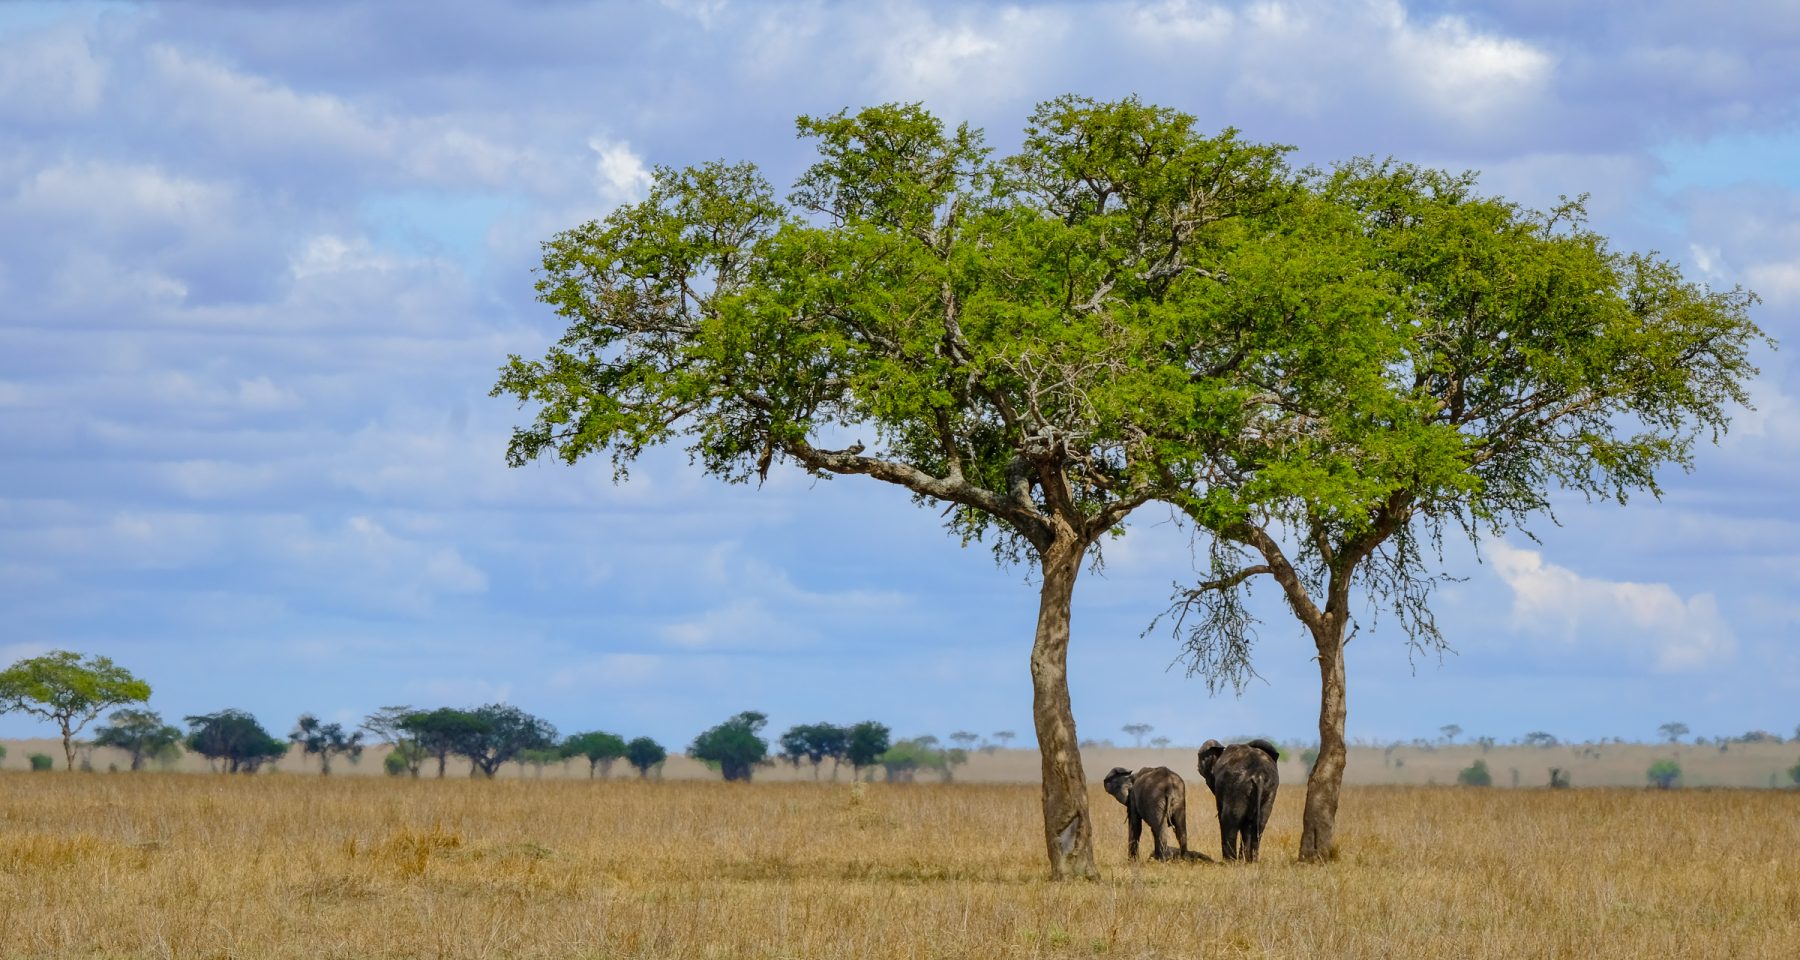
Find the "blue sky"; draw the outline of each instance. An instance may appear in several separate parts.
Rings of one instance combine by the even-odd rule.
[[[526,415],[486,394],[506,353],[538,353],[560,330],[530,288],[538,242],[641,195],[650,165],[748,158],[784,184],[804,165],[794,116],[910,99],[1011,143],[1033,103],[1064,92],[1142,96],[1324,163],[1366,153],[1482,172],[1485,188],[1535,206],[1587,192],[1595,225],[1626,248],[1663,250],[1699,280],[1758,291],[1757,321],[1785,344],[1800,330],[1800,12],[1792,3],[1591,5],[1550,3],[762,3],[668,0],[662,3],[13,4],[0,8],[0,562],[0,664],[58,646],[113,656],[150,680],[168,717],[239,705],[283,730],[303,710],[349,721],[380,705],[516,702],[562,727],[651,734],[675,746],[737,709],[764,709],[774,724],[879,718],[903,734],[1030,729],[1027,654],[1036,596],[1025,575],[957,542],[897,490],[854,477],[815,483],[789,469],[755,490],[701,477],[678,451],[651,456],[616,488],[603,465],[504,467],[505,436]],[[1762,355],[1756,405],[1696,470],[1623,507],[1568,501],[1526,538],[1449,549],[1438,613],[1456,654],[1412,659],[1387,620],[1368,625],[1350,646],[1350,735],[1410,739],[1454,722],[1471,735],[1651,736],[1667,720],[1712,736],[1800,724],[1800,379],[1790,350]],[[1252,685],[1239,696],[1184,677],[1167,631],[1143,633],[1193,563],[1184,530],[1143,511],[1078,590],[1070,672],[1081,736],[1122,740],[1121,725],[1144,721],[1181,743],[1250,732],[1302,739],[1316,729],[1317,674],[1297,628],[1270,604]],[[2,717],[0,736],[43,733],[23,717]]]

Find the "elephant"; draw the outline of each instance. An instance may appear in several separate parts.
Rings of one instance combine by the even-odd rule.
[[[1198,752],[1198,770],[1214,794],[1220,827],[1222,855],[1225,860],[1243,859],[1251,863],[1258,860],[1261,836],[1271,813],[1279,783],[1277,764],[1279,749],[1267,740],[1257,739],[1245,744],[1223,745],[1218,740],[1208,740]]]
[[[1103,782],[1105,790],[1126,807],[1129,833],[1128,857],[1136,860],[1144,822],[1151,825],[1154,860],[1187,859],[1207,860],[1206,855],[1188,851],[1186,822],[1186,785],[1182,777],[1166,767],[1143,768],[1134,773],[1123,767],[1115,767],[1107,774]],[[1173,828],[1179,851],[1171,849],[1165,839],[1164,828]]]

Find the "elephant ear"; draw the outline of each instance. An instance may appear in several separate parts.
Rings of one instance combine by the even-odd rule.
[[[1280,753],[1279,748],[1268,740],[1259,738],[1249,741],[1247,745],[1263,752],[1268,755],[1272,761],[1279,762],[1280,758]]]
[[[1213,771],[1214,765],[1224,750],[1224,746],[1215,739],[1210,739],[1198,750],[1198,771],[1210,785],[1213,781]]]
[[[1115,767],[1106,776],[1103,782],[1104,788],[1122,804],[1129,806],[1129,798],[1134,776],[1127,768]]]

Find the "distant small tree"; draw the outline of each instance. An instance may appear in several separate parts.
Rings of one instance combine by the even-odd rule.
[[[170,751],[179,756],[182,735],[179,729],[163,722],[159,714],[153,711],[128,708],[116,711],[109,718],[110,723],[96,729],[93,745],[124,750],[130,757],[130,771],[140,771],[145,759],[155,759]]]
[[[1789,768],[1787,772],[1789,778],[1796,786],[1800,786],[1800,762],[1793,767]]]
[[[651,770],[661,765],[666,759],[666,750],[654,740],[648,737],[638,737],[628,743],[626,749],[626,759],[639,773],[641,779],[647,779]]]
[[[1140,722],[1128,724],[1122,727],[1122,731],[1134,737],[1136,747],[1141,748],[1144,736],[1154,729],[1152,725]]]
[[[834,780],[848,742],[848,730],[831,722],[795,725],[780,737],[781,752],[797,769],[801,761],[809,762],[812,766],[815,780],[819,778],[822,761],[828,757],[834,760],[833,776]]]
[[[1444,725],[1439,728],[1445,742],[1453,744],[1456,738],[1463,732],[1463,728],[1453,723]]]
[[[1484,754],[1489,752],[1496,744],[1495,738],[1491,736],[1483,736],[1476,739],[1476,743]]]
[[[417,779],[422,764],[429,756],[415,740],[405,739],[393,744],[389,753],[383,758],[384,771],[391,776],[408,775]]]
[[[544,770],[548,765],[565,762],[569,757],[557,746],[527,748],[520,751],[517,756],[522,776],[525,767],[535,768],[537,777],[541,778]]]
[[[1309,746],[1301,750],[1300,759],[1309,776],[1320,754],[1319,749],[1315,746]]]
[[[425,755],[436,759],[438,778],[445,777],[448,755],[464,753],[467,746],[487,731],[488,721],[471,711],[451,708],[438,708],[430,711],[417,711],[404,715],[400,721],[400,727],[420,748]]]
[[[755,711],[745,711],[698,735],[687,750],[689,755],[721,770],[726,781],[750,781],[754,766],[767,757],[768,741],[757,735],[767,722],[766,715]]]
[[[890,748],[890,731],[887,726],[874,721],[863,721],[850,728],[845,754],[845,758],[853,764],[853,779],[859,778],[862,770],[877,763],[880,756]]]
[[[1000,742],[1002,748],[1007,748],[1011,740],[1016,737],[1016,732],[1009,730],[997,731],[992,735],[994,739]],[[1797,727],[1797,737],[1800,737],[1800,727]]]
[[[216,766],[222,764],[226,773],[255,773],[264,763],[277,760],[287,754],[289,743],[275,738],[251,715],[241,710],[229,708],[211,714],[191,715],[184,718],[190,731],[185,741],[186,749],[205,757]]]
[[[1561,768],[1549,768],[1550,778],[1549,786],[1553,789],[1569,789],[1572,785],[1571,775]]]
[[[1557,746],[1559,742],[1558,738],[1546,731],[1533,731],[1523,737],[1524,745],[1546,748]]]
[[[616,760],[626,756],[627,744],[623,738],[615,734],[597,731],[574,734],[566,739],[561,748],[564,756],[571,758],[580,756],[590,763],[590,779],[598,773],[602,777],[609,776],[611,767]]]
[[[948,738],[966,751],[973,748],[980,739],[979,735],[970,731],[960,730],[950,734]]]
[[[33,753],[28,756],[29,767],[34,772],[44,772],[52,770],[54,766],[53,758],[46,754],[40,753]]]
[[[1467,786],[1487,787],[1492,785],[1492,778],[1489,770],[1484,760],[1476,759],[1470,766],[1460,771],[1458,775],[1458,783]]]
[[[1688,725],[1682,722],[1671,722],[1660,725],[1659,732],[1666,738],[1668,743],[1677,743],[1681,737],[1687,735],[1690,731]]]
[[[967,750],[959,747],[942,751],[943,763],[941,770],[944,781],[949,782],[953,780],[955,768],[968,763],[969,755]]]
[[[966,754],[959,750],[945,751],[936,748],[935,737],[919,737],[895,742],[875,760],[886,770],[886,779],[891,782],[912,782],[918,770],[924,769],[936,771],[946,781],[952,778],[949,768],[951,754],[962,754],[962,759],[966,761]]]
[[[331,761],[334,756],[345,756],[354,761],[360,758],[363,748],[363,731],[346,732],[341,724],[336,722],[326,723],[309,713],[305,713],[300,716],[294,729],[289,733],[289,740],[302,749],[304,754],[319,756],[321,765],[321,775],[329,775],[331,771]]]
[[[526,750],[551,748],[555,746],[556,730],[551,724],[513,705],[496,703],[483,706],[469,712],[478,722],[476,729],[463,738],[456,748],[456,752],[469,758],[473,766],[471,776],[478,772],[491,780],[502,765],[517,758]]]
[[[85,658],[75,652],[58,650],[39,657],[20,660],[0,673],[0,713],[23,712],[58,724],[68,770],[75,769],[75,735],[108,708],[147,701],[152,688],[104,655]]]
[[[378,743],[390,745],[392,749],[384,759],[384,765],[392,776],[405,773],[418,778],[423,762],[429,755],[418,743],[416,738],[405,726],[407,718],[419,712],[405,705],[383,707],[366,717],[359,728],[368,734]]]
[[[6,749],[4,745],[0,745],[0,766],[3,766],[4,760],[6,756]]]
[[[1152,747],[1160,750],[1168,747],[1172,741],[1168,736],[1157,736],[1151,740]]]
[[[1681,778],[1681,769],[1678,763],[1672,759],[1659,759],[1650,765],[1646,773],[1649,784],[1659,789],[1671,789]]]

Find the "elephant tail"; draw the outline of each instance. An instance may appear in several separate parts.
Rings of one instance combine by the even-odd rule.
[[[1248,813],[1243,829],[1246,841],[1254,847],[1259,844],[1264,825],[1262,813],[1264,806],[1264,784],[1258,779],[1253,779],[1250,787]]]

